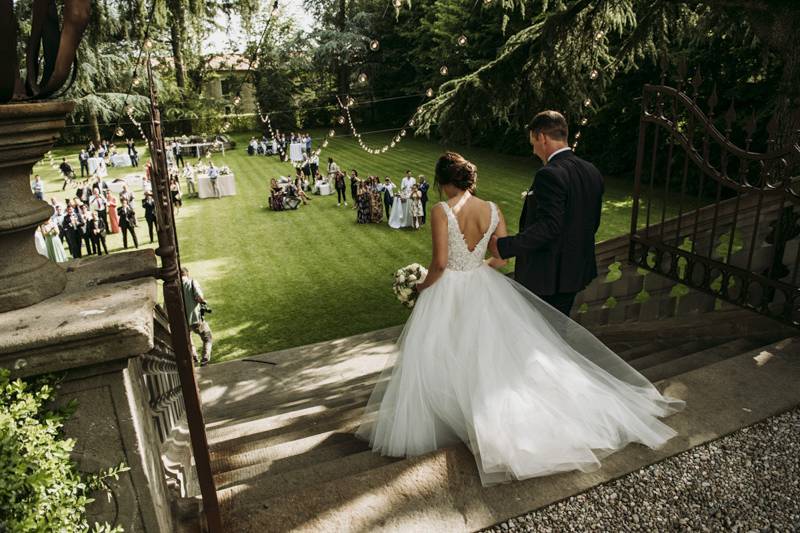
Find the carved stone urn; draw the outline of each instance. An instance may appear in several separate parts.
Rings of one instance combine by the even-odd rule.
[[[66,284],[66,272],[62,267],[37,252],[33,236],[39,225],[48,220],[52,214],[52,209],[47,202],[34,199],[30,183],[30,174],[34,164],[50,150],[65,125],[65,117],[73,108],[73,102],[47,102],[0,105],[0,312],[26,307],[62,292]]]

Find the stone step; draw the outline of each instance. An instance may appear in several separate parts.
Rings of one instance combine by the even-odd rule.
[[[665,420],[679,435],[657,451],[634,444],[605,459],[601,470],[589,474],[573,472],[489,487],[481,487],[473,457],[463,445],[451,447],[319,483],[311,483],[296,491],[260,498],[256,485],[241,501],[251,503],[223,507],[226,530],[241,532],[290,531],[473,531],[550,504],[792,408],[800,403],[800,339],[787,339],[668,379],[657,384],[663,392],[687,400],[687,409]]]
[[[217,484],[220,503],[228,513],[235,513],[243,509],[261,504],[267,498],[275,496],[285,496],[311,486],[336,480],[385,466],[404,459],[381,456],[369,449],[327,461],[280,473],[269,472],[246,478],[242,477],[222,488]]]
[[[212,472],[218,473],[261,464],[266,468],[271,464],[300,456],[304,457],[300,464],[308,464],[317,455],[316,451],[330,445],[338,444],[353,439],[352,433],[358,426],[359,415],[347,420],[317,427],[313,431],[297,432],[292,440],[270,439],[255,439],[244,444],[229,448],[224,446],[211,451]]]
[[[718,345],[699,352],[693,353],[643,369],[641,373],[648,379],[653,382],[665,379],[721,361],[753,349],[766,344],[746,337]]]
[[[266,445],[271,438],[274,443],[296,439],[298,434],[309,434],[318,432],[313,428],[346,418],[352,418],[355,412],[362,412],[371,392],[371,388],[369,393],[356,394],[352,397],[346,397],[336,404],[322,405],[315,406],[276,415],[260,417],[256,416],[225,426],[207,431],[209,444],[212,451],[216,451],[224,449],[235,451],[238,446],[243,446],[254,440],[263,440]]]
[[[644,355],[627,362],[635,369],[641,371],[652,366],[670,361],[677,358],[692,354],[718,344],[713,341],[705,340],[695,340],[672,346],[669,348]]]
[[[321,464],[369,450],[368,444],[353,437],[352,432],[348,434],[339,434],[330,438],[318,446],[310,448],[295,455],[265,454],[260,457],[261,460],[240,467],[227,470],[216,470],[213,463],[215,483],[218,488],[229,487],[248,479],[252,479],[265,474],[276,475],[295,470],[303,469],[309,466]]]
[[[656,341],[652,342],[642,341],[638,345],[621,351],[615,350],[617,353],[623,360],[628,361],[668,348],[669,344],[664,341]]]

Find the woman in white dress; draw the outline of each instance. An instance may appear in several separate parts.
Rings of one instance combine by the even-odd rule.
[[[583,328],[512,280],[495,270],[506,263],[494,258],[484,261],[490,236],[506,236],[506,224],[497,205],[472,196],[477,177],[475,166],[460,158],[437,166],[436,184],[449,200],[432,208],[433,257],[426,279],[417,286],[421,294],[397,344],[397,360],[385,370],[367,405],[364,422],[356,434],[368,441],[375,452],[391,456],[416,456],[462,440],[473,453],[484,485],[572,470],[590,471],[599,468],[601,458],[635,441],[656,449],[677,433],[658,419],[682,409],[684,402],[663,396],[652,384]]]

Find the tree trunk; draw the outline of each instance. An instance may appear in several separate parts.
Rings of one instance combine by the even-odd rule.
[[[182,47],[182,43],[184,32],[184,18],[182,9],[177,1],[171,0],[169,4],[172,17],[172,23],[170,28],[172,52],[174,64],[176,81],[177,86],[182,90],[186,88],[186,75]]]
[[[99,127],[98,118],[96,113],[90,110],[89,117],[89,123],[91,131],[92,139],[95,145],[99,146],[101,139],[100,131]]]

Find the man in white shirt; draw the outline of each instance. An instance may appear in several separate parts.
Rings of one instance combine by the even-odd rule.
[[[389,177],[387,176],[384,183],[382,187],[383,197],[386,213],[387,221],[390,216],[390,212],[393,204],[394,198],[394,192],[396,187],[391,181]]]
[[[412,175],[410,170],[407,170],[406,173],[401,182],[400,188],[403,195],[407,197],[410,196],[412,187],[416,184],[416,179]]]
[[[93,188],[93,195],[89,202],[89,207],[92,212],[97,212],[99,218],[105,223],[105,227],[108,228],[107,209],[107,201],[101,196],[98,188]]]

